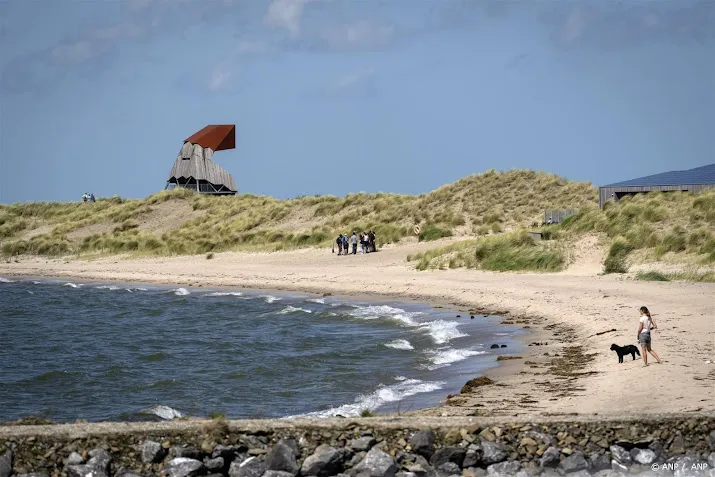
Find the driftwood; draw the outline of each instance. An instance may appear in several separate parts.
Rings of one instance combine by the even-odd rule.
[[[588,336],[591,337],[601,335],[611,332],[615,332],[618,330],[614,329],[609,329],[611,330],[607,330],[600,332],[596,333],[596,334]]]

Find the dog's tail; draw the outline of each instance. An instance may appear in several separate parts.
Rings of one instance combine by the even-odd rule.
[[[639,356],[641,356],[641,355],[637,347],[635,349],[636,354]]]

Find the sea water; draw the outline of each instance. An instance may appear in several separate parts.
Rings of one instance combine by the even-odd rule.
[[[321,298],[291,294],[128,285],[69,281],[0,278],[0,422],[31,415],[62,421],[140,420],[221,414],[233,418],[358,416],[363,410],[378,412],[402,412],[438,405],[448,393],[456,393],[465,382],[496,365],[496,355],[519,352],[518,329],[500,325],[498,317],[471,316],[415,303],[354,301],[331,297]],[[507,344],[507,348],[491,349],[492,343]]]

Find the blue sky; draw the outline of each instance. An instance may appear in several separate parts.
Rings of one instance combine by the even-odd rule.
[[[286,197],[301,195],[380,191],[422,193],[469,174],[493,169],[530,168],[602,184],[674,169],[685,169],[715,162],[715,2],[692,0],[512,0],[0,0],[0,202],[79,199],[85,190],[101,196],[143,197],[162,189],[184,138],[208,124],[237,124],[237,149],[216,153],[214,160],[234,175],[240,191]]]

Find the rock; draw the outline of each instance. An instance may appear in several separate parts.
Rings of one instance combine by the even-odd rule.
[[[80,454],[76,452],[72,452],[64,461],[65,466],[70,465],[79,465],[84,463],[84,459]]]
[[[263,475],[263,477],[294,477],[294,474],[288,472],[268,470]]]
[[[223,459],[225,464],[232,462],[239,454],[239,448],[234,446],[217,445],[213,449],[211,454],[211,458],[214,459],[219,457]]]
[[[277,471],[283,471],[296,476],[299,470],[296,460],[295,450],[284,443],[278,441],[266,455],[265,465],[268,470]]]
[[[508,346],[504,344],[503,344],[499,347],[501,348],[505,348]]]
[[[372,448],[361,462],[351,470],[351,475],[370,477],[394,477],[397,471],[397,466],[392,456],[377,448]]]
[[[492,464],[495,464],[503,461],[507,458],[507,454],[501,445],[491,442],[484,440],[483,439],[481,444],[482,452],[482,463],[488,466]]]
[[[462,465],[465,468],[474,467],[480,462],[482,453],[480,448],[474,449],[470,446],[467,451]]]
[[[685,453],[685,443],[683,437],[678,435],[673,440],[670,446],[670,454],[681,454]]]
[[[446,477],[453,475],[460,475],[461,471],[460,466],[452,462],[447,462],[440,465],[437,469],[438,475]]]
[[[179,449],[179,453],[178,457],[191,459],[201,461],[203,458],[204,453],[200,449],[193,447],[185,447]]]
[[[21,474],[17,474],[13,477],[49,477],[47,474],[38,472],[32,472],[30,473]]]
[[[204,464],[207,469],[209,473],[222,473],[225,467],[225,463],[223,457],[218,457],[214,458],[207,458],[204,460]]]
[[[545,450],[540,459],[540,466],[543,468],[553,468],[558,466],[560,462],[560,458],[561,452],[558,448],[551,446]]]
[[[185,457],[178,457],[171,460],[164,468],[165,477],[193,477],[201,475],[206,472],[206,468],[202,462],[198,460]]]
[[[626,465],[620,464],[617,460],[613,459],[611,461],[611,467],[612,471],[614,471],[622,473],[628,473],[629,469]]]
[[[568,473],[569,477],[591,477],[588,471],[584,470],[580,470],[569,474]]]
[[[499,345],[497,344],[493,344],[489,347],[492,349],[496,349],[499,348]]]
[[[308,476],[314,475],[320,477],[328,477],[334,475],[340,471],[342,466],[342,455],[339,451],[332,447],[327,445],[322,445],[317,447],[314,453],[305,459],[301,468],[301,475]]]
[[[432,457],[435,438],[434,432],[430,430],[431,431],[419,431],[412,436],[410,440],[410,444],[414,453],[421,455],[428,459]]]
[[[598,454],[590,456],[590,470],[593,472],[597,472],[603,470],[611,470],[610,458],[604,454]]]
[[[86,464],[81,464],[79,465],[69,465],[65,467],[66,470],[69,477],[108,477],[108,474],[97,468]]]
[[[90,451],[89,454],[90,458],[86,465],[97,470],[97,471],[106,475],[109,475],[110,471],[110,466],[112,459],[111,455],[105,450],[100,448],[97,448]]]
[[[537,446],[538,444],[535,440],[529,437],[525,437],[523,438],[522,438],[519,445],[524,447],[531,446]]]
[[[622,477],[622,474],[616,471],[609,469],[605,469],[595,473],[593,477]]]
[[[241,462],[234,461],[230,466],[228,473],[230,477],[260,477],[264,474],[266,470],[265,466],[256,456],[250,457]]]
[[[699,459],[689,456],[684,456],[675,458],[676,469],[673,474],[673,477],[690,477],[704,475],[704,471],[707,464]]]
[[[296,458],[300,457],[301,453],[300,448],[297,441],[293,438],[283,438],[278,441],[278,444],[282,444],[285,445],[291,449],[292,449]]]
[[[130,470],[124,469],[115,474],[115,477],[145,477],[141,474]]]
[[[146,440],[140,447],[141,457],[142,463],[158,463],[162,462],[167,453],[167,449],[166,449],[159,443],[154,441]]]
[[[359,452],[368,451],[376,444],[376,440],[371,436],[366,436],[350,441],[349,447],[353,449],[354,451]]]
[[[639,464],[644,465],[651,465],[656,460],[656,456],[655,452],[649,449],[643,449],[635,448],[630,451],[631,459]]]
[[[565,459],[560,462],[559,467],[562,470],[567,474],[574,473],[588,468],[588,463],[585,458],[583,454],[579,452],[575,452]]]
[[[708,464],[710,469],[715,469],[715,452],[711,452],[713,453],[710,453],[707,459]]]
[[[529,472],[522,470],[515,474],[515,477],[533,477],[533,474]]]
[[[610,446],[610,451],[612,456],[615,461],[623,466],[629,466],[632,462],[632,460],[629,452],[622,447],[617,445]],[[617,468],[613,470],[618,470]]]
[[[438,450],[433,454],[430,460],[430,464],[437,469],[441,465],[448,462],[452,462],[461,467],[466,455],[465,449],[457,447],[445,447]]]
[[[422,455],[416,455],[415,458],[415,465],[409,466],[408,470],[413,473],[418,477],[437,477],[437,472]]]
[[[12,474],[12,469],[13,455],[11,450],[8,450],[0,456],[0,477],[8,477]]]
[[[508,462],[504,462],[496,464],[489,465],[487,468],[487,475],[497,477],[511,477],[515,475],[521,468],[521,463],[518,461],[512,461]]]

